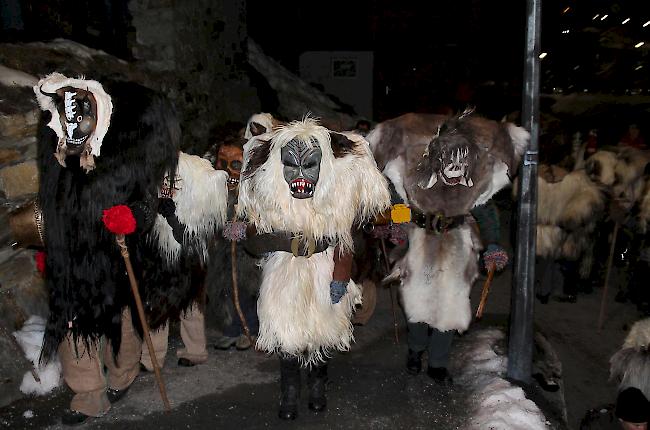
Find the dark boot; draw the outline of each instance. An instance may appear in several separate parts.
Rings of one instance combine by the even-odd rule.
[[[407,373],[414,375],[420,373],[422,366],[422,359],[423,351],[414,351],[409,348],[407,358]]]
[[[317,366],[315,366],[309,370],[308,375],[309,401],[308,405],[309,409],[315,412],[320,412],[326,409],[327,402],[326,395],[326,387],[328,379],[327,374],[327,363]]]
[[[298,360],[293,358],[280,358],[281,384],[281,401],[278,415],[280,419],[287,420],[293,420],[297,417],[298,401],[300,390],[300,365]]]

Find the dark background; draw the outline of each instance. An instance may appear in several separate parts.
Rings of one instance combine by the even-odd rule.
[[[248,36],[261,45],[265,52],[296,74],[298,70],[298,57],[302,52],[314,50],[368,50],[374,52],[375,120],[382,120],[410,111],[449,112],[473,103],[486,116],[500,117],[519,108],[524,47],[525,2],[521,0],[404,1],[376,0],[311,2],[299,1],[270,2],[250,0],[242,3],[244,11],[239,18],[244,22]],[[606,93],[624,95],[648,94],[648,44],[634,49],[636,42],[649,40],[650,26],[642,27],[642,23],[650,20],[650,2],[634,0],[543,0],[542,51],[549,54],[542,62],[542,91],[549,94],[585,93]],[[4,0],[2,38],[11,41],[29,41],[65,37],[127,59],[131,58],[135,35],[127,0],[80,1],[62,0]],[[12,10],[20,9],[20,18],[11,18]],[[625,26],[621,22],[628,17],[632,19]],[[197,5],[204,6],[206,1],[196,1]]]

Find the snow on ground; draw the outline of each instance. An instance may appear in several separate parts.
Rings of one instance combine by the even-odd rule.
[[[470,429],[519,430],[547,429],[548,424],[544,415],[534,402],[526,398],[523,390],[504,379],[507,366],[507,358],[502,346],[505,336],[504,332],[497,328],[489,328],[472,332],[466,335],[468,339],[460,346],[456,360],[462,364],[457,380],[466,385],[471,393],[469,401],[475,407],[470,422]]]
[[[42,366],[38,364],[40,356],[46,321],[41,316],[31,316],[25,323],[21,330],[12,333],[25,353],[26,358],[32,363],[41,382],[36,381],[30,371],[25,373],[20,387],[20,391],[26,394],[30,394],[43,395],[47,394],[60,385],[61,375],[61,366],[58,357],[54,357],[46,364]]]

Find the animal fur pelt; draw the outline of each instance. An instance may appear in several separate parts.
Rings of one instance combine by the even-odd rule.
[[[168,219],[158,214],[148,239],[146,252],[156,257],[141,259],[145,302],[147,303],[147,315],[152,329],[158,328],[170,318],[175,318],[201,296],[203,283],[203,273],[202,269],[208,257],[208,247],[225,221],[226,215],[228,192],[226,184],[228,173],[213,168],[208,160],[181,152],[173,184],[174,190],[171,198],[175,205],[175,216],[182,230],[182,237],[176,237]],[[162,193],[169,196],[169,190]]]
[[[389,207],[390,198],[387,183],[377,168],[367,143],[362,137],[351,133],[334,133],[319,125],[315,120],[307,118],[278,128],[248,142],[245,148],[243,172],[239,195],[238,215],[254,224],[259,232],[286,231],[331,244],[327,250],[307,258],[280,251],[270,253],[262,262],[263,276],[258,303],[260,326],[257,347],[270,352],[275,351],[299,358],[303,364],[312,364],[323,359],[333,350],[347,350],[353,338],[350,318],[355,302],[360,298],[360,288],[352,281],[348,284],[347,292],[338,304],[332,304],[329,291],[334,263],[335,246],[344,251],[351,251],[353,247],[351,229]],[[283,165],[281,161],[281,148],[294,139],[310,144],[317,143],[321,149],[320,174],[313,197],[305,199],[292,198],[288,185],[283,176]]]
[[[584,170],[578,170],[567,173],[558,180],[554,181],[543,173],[548,169],[546,165],[540,165],[538,179],[537,238],[537,256],[558,258],[559,257],[576,260],[592,245],[591,237],[605,205],[605,196],[600,186],[591,181]]]
[[[646,318],[635,323],[626,338],[622,347],[618,352],[614,354],[610,360],[610,377],[619,381],[619,391],[631,387],[635,387],[642,391],[646,398],[650,399],[650,318]]]
[[[484,204],[500,189],[510,184],[510,177],[516,170],[518,162],[528,142],[528,132],[510,123],[499,123],[482,118],[466,111],[460,116],[451,118],[439,115],[409,114],[378,124],[367,137],[379,165],[394,183],[397,191],[413,205],[432,213],[441,212],[448,216],[467,214],[474,207]],[[464,175],[467,185],[448,186],[442,172],[451,161],[465,165]]]
[[[441,212],[448,216],[465,216],[466,223],[439,236],[415,226],[409,227],[409,248],[405,256],[397,261],[392,276],[400,278],[402,299],[408,322],[424,322],[441,331],[454,330],[462,332],[467,328],[471,319],[469,297],[470,288],[478,274],[478,252],[481,248],[469,211],[474,207],[485,203],[497,192],[510,183],[510,175],[514,174],[529,137],[526,131],[509,123],[498,123],[465,112],[456,118],[437,115],[408,114],[379,124],[368,136],[371,147],[385,175],[391,180],[400,196],[407,203],[427,213]]]
[[[121,254],[113,236],[102,224],[102,211],[115,205],[137,202],[152,202],[156,197],[165,172],[175,170],[180,137],[180,127],[173,108],[167,100],[150,90],[136,84],[119,82],[104,82],[102,86],[106,94],[110,94],[113,108],[109,122],[98,121],[98,131],[104,134],[101,145],[101,155],[98,149],[94,158],[94,169],[87,172],[81,164],[79,156],[68,156],[63,167],[55,157],[59,140],[56,131],[48,126],[52,119],[52,112],[47,108],[43,113],[39,129],[38,160],[40,178],[39,201],[45,222],[46,272],[46,283],[49,294],[50,313],[45,334],[42,358],[47,361],[69,330],[75,339],[94,342],[104,335],[111,341],[114,351],[119,351],[121,315],[123,308],[132,302]],[[145,241],[145,232],[139,231],[126,237],[131,254],[137,255]],[[59,87],[46,85],[50,81],[46,78],[35,87],[36,94],[40,94],[40,85],[53,92]],[[95,84],[86,86],[82,80],[77,84],[92,90]],[[100,130],[101,124],[107,124],[108,129]],[[156,208],[147,203],[152,214]]]
[[[283,124],[283,123],[274,118],[271,114],[267,113],[258,113],[252,115],[247,122],[245,131],[243,136],[247,139],[250,139],[255,136],[266,133],[271,131],[275,128]]]

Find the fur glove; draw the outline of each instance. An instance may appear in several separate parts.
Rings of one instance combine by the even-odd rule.
[[[483,255],[483,259],[486,270],[489,270],[490,266],[494,265],[496,271],[500,271],[504,269],[508,263],[509,260],[507,252],[500,246],[496,244],[489,244],[486,250]]]

